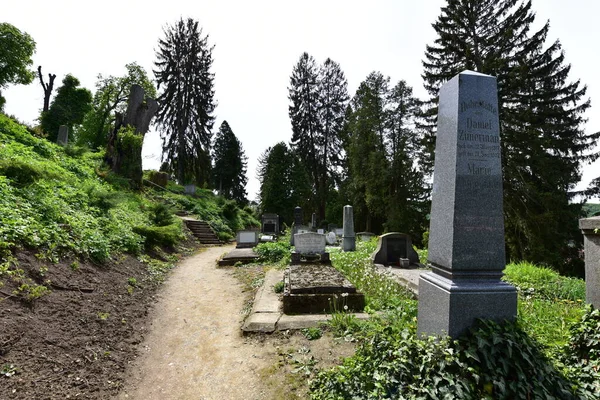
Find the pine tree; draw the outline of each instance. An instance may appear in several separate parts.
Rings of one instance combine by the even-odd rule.
[[[319,115],[320,104],[319,81],[319,71],[315,59],[305,51],[293,69],[290,79],[289,93],[288,97],[290,101],[289,112],[292,128],[291,146],[295,153],[299,156],[310,176],[314,198],[317,197],[317,187],[319,179],[320,167],[323,152],[319,144],[322,128]],[[311,207],[318,206],[315,202]]]
[[[247,159],[241,144],[231,129],[227,121],[223,121],[215,138],[213,149],[213,158],[214,162],[213,175],[213,187],[224,197],[235,200],[243,204],[247,203],[247,194],[245,188],[247,181],[246,170],[247,172]]]
[[[575,259],[574,255],[581,241],[577,228],[577,219],[580,205],[569,203],[574,187],[581,177],[580,162],[597,157],[589,153],[599,135],[585,134],[582,127],[585,121],[582,114],[589,106],[589,100],[585,98],[586,87],[568,78],[570,67],[566,62],[559,41],[546,45],[549,28],[548,22],[536,32],[530,33],[535,16],[531,8],[531,1],[519,0],[449,0],[438,19],[433,25],[438,35],[433,45],[427,46],[423,77],[430,96],[428,115],[431,139],[435,133],[435,121],[437,97],[440,85],[466,68],[497,77],[501,130],[505,221],[507,245],[511,260],[526,260],[565,268],[565,261]]]
[[[185,20],[181,19],[172,26],[167,26],[164,30],[164,38],[159,40],[155,74],[159,90],[163,87],[158,98],[160,108],[156,118],[163,142],[163,160],[168,162],[171,170],[175,171],[178,180],[181,184],[192,182],[203,186],[210,178],[210,151],[214,118],[213,114],[215,107],[213,83],[214,75],[210,70],[212,65],[212,51],[214,47],[208,45],[208,36],[202,36],[202,29],[198,27],[198,22],[189,18]]]

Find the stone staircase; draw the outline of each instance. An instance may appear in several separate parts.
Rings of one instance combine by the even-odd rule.
[[[183,220],[187,227],[200,242],[201,243],[207,245],[220,245],[222,244],[210,226],[206,222],[193,219],[188,217],[184,217]]]

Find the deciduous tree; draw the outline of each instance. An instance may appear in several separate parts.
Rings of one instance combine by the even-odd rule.
[[[34,72],[28,68],[33,62],[31,58],[35,50],[36,44],[30,35],[25,32],[22,32],[13,25],[6,23],[0,23],[0,112],[3,108],[5,100],[1,93],[4,88],[9,84],[27,84],[31,83],[34,77]]]

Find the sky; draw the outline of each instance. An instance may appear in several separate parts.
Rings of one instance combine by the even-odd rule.
[[[83,86],[93,91],[99,74],[124,76],[126,63],[136,62],[143,67],[152,79],[158,39],[163,37],[163,27],[174,24],[180,17],[196,19],[214,47],[213,54],[214,90],[217,103],[214,133],[225,119],[240,140],[248,160],[248,198],[254,200],[259,189],[256,173],[258,158],[268,147],[291,139],[291,126],[288,114],[288,88],[290,75],[301,54],[306,51],[320,63],[329,58],[339,63],[346,76],[351,97],[370,71],[379,71],[391,78],[392,85],[402,79],[412,86],[417,97],[426,98],[421,76],[425,47],[436,39],[432,26],[446,0],[373,0],[369,1],[305,0],[298,2],[284,1],[171,0],[163,2],[128,0],[93,2],[78,0],[2,0],[1,22],[7,22],[30,34],[37,44],[32,67],[41,66],[46,79],[48,73],[56,74],[55,90],[68,73],[78,78]],[[600,79],[597,68],[600,63],[600,53],[596,50],[600,32],[597,16],[600,12],[600,3],[596,0],[533,0],[537,29],[549,19],[551,25],[547,44],[559,39],[571,67],[570,80],[579,80],[589,88],[587,94],[592,100],[585,131],[600,132]],[[3,93],[7,101],[4,111],[27,123],[35,124],[43,104],[43,91],[38,79],[29,85],[10,86]],[[159,169],[161,154],[160,134],[152,129],[145,137],[143,152],[145,169]],[[600,162],[582,166],[583,176],[578,188],[584,188],[594,178],[600,176]]]

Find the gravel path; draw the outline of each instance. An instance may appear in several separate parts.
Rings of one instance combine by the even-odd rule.
[[[261,380],[261,374],[273,364],[273,353],[259,343],[243,338],[240,329],[243,317],[240,312],[244,305],[245,297],[237,280],[231,275],[231,269],[216,267],[216,261],[222,254],[231,250],[234,246],[212,247],[182,262],[174,271],[159,293],[159,299],[150,316],[151,328],[142,345],[142,353],[130,370],[129,377],[117,399],[222,399],[268,399],[277,397]]]

